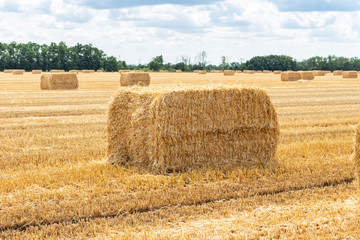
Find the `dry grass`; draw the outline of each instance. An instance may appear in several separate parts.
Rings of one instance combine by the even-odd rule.
[[[83,239],[87,238],[108,239],[207,239],[212,238],[257,239],[261,238],[304,239],[355,239],[360,238],[359,191],[353,180],[355,175],[353,160],[354,133],[359,121],[360,103],[360,82],[356,79],[344,79],[340,76],[318,76],[315,81],[281,82],[278,75],[258,74],[238,74],[231,78],[216,73],[203,76],[191,73],[151,73],[152,84],[161,87],[176,85],[205,85],[221,83],[241,84],[265,88],[277,110],[281,133],[275,164],[265,167],[238,167],[228,170],[206,168],[176,173],[157,175],[136,167],[127,168],[105,164],[106,148],[106,107],[119,87],[119,73],[82,74],[78,76],[81,83],[78,91],[40,91],[39,86],[40,76],[29,73],[19,76],[1,73],[0,88],[1,97],[0,110],[0,239]]]

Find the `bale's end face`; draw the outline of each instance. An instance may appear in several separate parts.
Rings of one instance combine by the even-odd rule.
[[[122,72],[120,78],[120,85],[123,86],[130,86],[135,85],[148,86],[150,83],[150,77],[149,73],[140,73],[126,72]]]
[[[267,94],[261,90],[249,88],[227,87],[203,87],[194,89],[178,88],[128,88],[120,89],[110,105],[108,111],[108,161],[112,163],[120,163],[133,166],[143,167],[161,172],[191,169],[202,167],[223,167],[258,164],[265,164],[273,159],[277,147],[279,132],[276,112]]]
[[[46,74],[42,74],[41,79],[41,89],[44,90],[64,90],[77,89],[78,87],[78,79],[76,74],[74,73],[48,73]]]

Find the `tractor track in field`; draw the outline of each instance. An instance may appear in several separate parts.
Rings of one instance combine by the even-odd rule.
[[[314,184],[306,186],[301,187],[295,186],[291,186],[281,189],[276,190],[260,191],[256,193],[252,194],[242,194],[237,196],[225,198],[207,200],[184,204],[171,205],[167,205],[156,207],[148,207],[131,211],[120,211],[116,213],[112,214],[102,215],[95,215],[87,217],[82,217],[64,220],[55,221],[43,222],[39,224],[31,223],[25,224],[15,224],[11,226],[2,227],[0,224],[0,232],[11,231],[18,231],[22,232],[32,227],[43,227],[58,224],[66,225],[71,224],[76,224],[82,221],[88,222],[92,220],[99,219],[105,219],[116,218],[120,216],[125,217],[137,213],[143,213],[154,212],[160,210],[165,210],[178,207],[191,206],[197,206],[217,202],[224,202],[233,200],[250,198],[258,196],[275,195],[287,192],[303,191],[303,190],[324,188],[332,186],[333,187],[344,184],[350,184],[355,180],[355,176],[341,179],[325,181],[319,184]]]

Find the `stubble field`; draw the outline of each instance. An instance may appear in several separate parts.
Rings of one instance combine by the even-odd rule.
[[[232,76],[210,73],[203,75],[191,73],[151,73],[152,83],[157,85],[182,84],[213,84],[220,83],[253,86],[266,89],[278,113],[281,134],[275,163],[265,167],[222,169],[201,169],[188,172],[159,175],[140,169],[109,165],[105,161],[107,143],[106,134],[106,107],[119,86],[119,73],[78,74],[80,89],[73,91],[40,91],[40,75],[27,74],[16,76],[0,73],[0,239],[84,238],[105,239],[245,239],[273,238],[294,239],[324,238],[339,239],[360,238],[360,209],[358,184],[355,180],[355,171],[352,159],[355,128],[360,118],[360,80],[329,75],[317,77],[313,81],[281,82],[280,75],[268,74],[237,74]]]

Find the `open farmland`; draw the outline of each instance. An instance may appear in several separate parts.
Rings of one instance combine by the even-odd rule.
[[[15,238],[25,239],[44,238],[183,239],[238,238],[242,239],[275,238],[293,239],[326,238],[360,238],[360,209],[358,184],[355,180],[355,169],[352,159],[355,131],[360,115],[360,79],[344,79],[340,76],[318,76],[312,81],[282,82],[279,75],[269,74],[238,74],[229,77],[219,73],[210,73],[203,75],[192,73],[151,73],[151,84],[161,86],[174,84],[179,85],[214,84],[221,83],[260,87],[266,90],[277,110],[281,134],[275,163],[265,167],[222,169],[200,169],[182,173],[154,174],[142,169],[109,165],[105,163],[107,143],[106,126],[106,110],[108,104],[120,85],[118,73],[104,73],[78,74],[79,90],[40,91],[40,75],[15,75],[0,73],[0,239]]]

